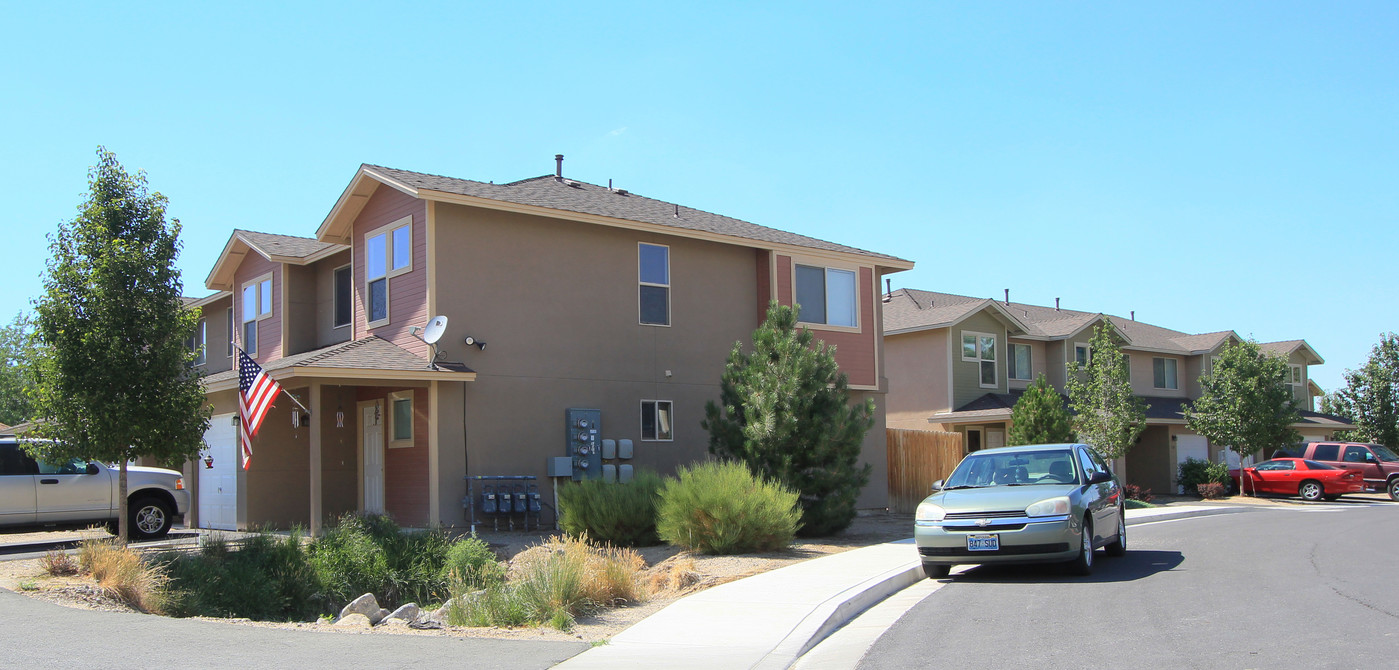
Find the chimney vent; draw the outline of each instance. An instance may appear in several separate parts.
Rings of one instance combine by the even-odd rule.
[[[561,180],[562,178],[562,165],[564,157],[563,154],[555,154],[556,166],[556,179]]]
[[[891,301],[892,297],[891,279],[885,277],[886,281],[886,293],[883,302],[887,303]]]
[[[1055,300],[1055,308],[1056,312],[1060,311],[1060,298],[1056,297]]]
[[[1135,321],[1135,312],[1134,310],[1130,312],[1131,317],[1130,317],[1132,321]]]
[[[1010,302],[1009,297],[1009,289],[1007,288],[1008,289],[1004,289],[1005,293],[1005,306],[1009,306]]]

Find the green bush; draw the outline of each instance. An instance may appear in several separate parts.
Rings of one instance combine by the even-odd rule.
[[[1188,492],[1198,492],[1198,485],[1206,483],[1217,483],[1223,485],[1227,484],[1229,480],[1227,466],[1222,463],[1215,463],[1205,460],[1189,458],[1178,466],[1178,483]]]
[[[444,569],[452,542],[445,532],[438,530],[404,532],[388,516],[348,514],[342,517],[308,547],[308,556],[332,606],[338,608],[365,593],[373,593],[381,606],[392,609],[408,602],[426,603],[443,601],[449,596],[448,575]]]
[[[176,616],[242,617],[258,620],[309,620],[322,611],[327,602],[317,576],[310,564],[298,533],[282,538],[263,533],[242,541],[236,550],[231,550],[226,542],[218,539],[207,540],[198,554],[167,553],[157,558],[157,562],[163,564],[170,578],[171,602],[168,609]]]
[[[448,583],[459,584],[464,588],[473,589],[483,589],[503,582],[505,577],[505,566],[485,542],[473,537],[460,540],[450,546],[447,551],[443,568],[443,577]]]
[[[708,554],[732,554],[771,551],[783,548],[790,544],[798,528],[801,516],[797,494],[784,486],[755,477],[742,462],[706,462],[677,471],[678,479],[668,480],[659,493],[657,528],[660,537],[669,543]]]
[[[656,532],[656,509],[657,493],[664,483],[662,476],[648,470],[639,470],[631,481],[625,484],[607,483],[600,480],[587,480],[562,487],[559,491],[560,524],[565,532],[575,537],[585,537],[617,546],[648,546],[661,542]]]

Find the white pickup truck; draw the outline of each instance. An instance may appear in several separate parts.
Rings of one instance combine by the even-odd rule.
[[[119,512],[119,471],[100,463],[77,460],[55,465],[37,461],[26,454],[13,436],[0,436],[0,526],[88,523],[103,523],[115,534]],[[183,516],[188,509],[189,499],[180,471],[128,465],[129,522],[132,539],[150,539],[166,535],[177,516]]]

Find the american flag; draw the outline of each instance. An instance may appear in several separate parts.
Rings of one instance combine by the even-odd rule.
[[[254,361],[240,349],[239,354],[239,389],[240,435],[243,454],[243,470],[249,469],[252,450],[251,445],[251,438],[256,435],[261,424],[277,396],[283,389]]]

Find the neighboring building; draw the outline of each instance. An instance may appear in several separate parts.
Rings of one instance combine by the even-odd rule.
[[[194,463],[196,526],[232,528],[313,523],[349,511],[388,512],[405,525],[462,525],[466,475],[532,475],[549,492],[547,459],[567,455],[566,409],[600,409],[601,437],[634,441],[634,465],[664,472],[707,456],[708,435],[700,426],[706,401],[717,400],[725,359],[736,342],[748,342],[771,300],[803,303],[802,320],[837,352],[855,401],[874,396],[879,414],[863,445],[863,460],[875,469],[858,505],[874,509],[886,506],[881,276],[913,267],[909,261],[765,227],[555,175],[495,185],[364,164],[311,239],[235,230],[205,283],[215,294],[202,299],[205,384],[215,415],[206,438],[213,464]],[[243,471],[235,446],[237,383],[231,340],[236,340],[313,414],[307,421],[288,398],[279,400],[255,440],[250,470]],[[414,333],[436,315],[449,317],[436,352]]]
[[[1012,409],[1023,390],[1040,374],[1063,394],[1070,363],[1087,361],[1093,328],[1109,319],[1120,334],[1119,347],[1129,358],[1131,383],[1136,394],[1149,404],[1146,429],[1118,469],[1127,481],[1160,492],[1175,491],[1176,465],[1188,457],[1220,459],[1224,446],[1213,445],[1187,428],[1182,409],[1202,392],[1198,380],[1209,371],[1213,359],[1225,344],[1242,341],[1234,331],[1192,335],[1116,316],[902,288],[885,297],[884,316],[886,363],[889,379],[887,422],[889,427],[962,432],[967,450],[1004,446]],[[1322,358],[1302,340],[1262,344],[1262,350],[1289,358],[1294,396],[1302,409],[1303,421],[1294,427],[1307,439],[1329,439],[1334,431],[1354,428],[1341,419],[1313,411],[1318,388],[1309,382],[1308,366],[1323,364]]]

